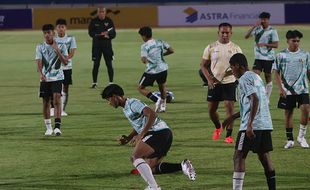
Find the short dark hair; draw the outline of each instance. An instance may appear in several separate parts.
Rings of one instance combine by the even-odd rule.
[[[261,14],[260,12],[259,18],[265,18],[270,19],[270,15],[271,17],[270,13],[266,12],[262,12]]]
[[[123,90],[119,85],[115,84],[111,84],[106,87],[105,88],[102,92],[101,95],[103,99],[106,99],[113,96],[113,95],[122,96],[124,95],[124,91]]]
[[[290,39],[298,37],[298,38],[302,38],[303,36],[303,35],[300,31],[296,30],[289,30],[286,34],[286,39]]]
[[[218,29],[220,29],[222,27],[230,27],[228,28],[232,29],[232,25],[229,23],[221,23],[220,25],[219,23]]]
[[[138,33],[142,36],[145,36],[147,38],[151,38],[152,36],[152,30],[149,26],[145,26],[140,28]]]
[[[61,18],[60,18],[56,20],[56,26],[59,25],[67,25],[67,23],[65,19]]]
[[[231,66],[232,65],[236,65],[237,64],[246,68],[248,67],[248,63],[246,58],[244,54],[240,53],[237,53],[235,54],[231,57],[229,62]]]
[[[42,27],[42,31],[47,31],[52,30],[53,31],[54,30],[54,26],[51,24],[44,24]]]

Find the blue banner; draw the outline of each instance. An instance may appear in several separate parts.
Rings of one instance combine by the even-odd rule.
[[[310,23],[310,16],[309,12],[310,8],[310,4],[285,4],[285,22],[288,23],[294,24],[301,23]]]
[[[0,9],[0,29],[32,29],[32,10],[30,9]]]

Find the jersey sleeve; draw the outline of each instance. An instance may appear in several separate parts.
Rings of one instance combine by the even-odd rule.
[[[131,110],[136,113],[142,113],[144,108],[146,107],[146,105],[140,101],[138,100],[136,100],[132,102],[130,106]]]
[[[63,44],[60,46],[60,50],[61,52],[64,56],[68,56],[68,53],[67,48],[65,44]]]
[[[147,50],[143,44],[141,47],[141,57],[147,57]]]
[[[276,55],[275,60],[273,64],[273,70],[279,71],[280,69],[281,58],[281,54],[280,53]]]
[[[70,49],[76,49],[77,47],[75,36],[74,38],[73,36],[70,44]]]
[[[211,60],[211,49],[209,44],[204,50],[202,58],[206,60]]]
[[[241,48],[238,46],[237,47],[237,53],[243,53]]]
[[[36,48],[35,60],[42,60],[42,53],[40,47],[40,45],[37,45]]]
[[[306,57],[307,68],[308,72],[310,69],[310,54],[308,51],[307,53],[307,59]]]
[[[167,49],[171,47],[166,41],[162,41],[164,49]]]
[[[242,89],[247,97],[254,93],[255,93],[254,80],[252,78],[246,77],[240,84],[241,89]]]
[[[273,30],[272,35],[272,42],[278,42],[279,40],[278,34],[276,30]]]

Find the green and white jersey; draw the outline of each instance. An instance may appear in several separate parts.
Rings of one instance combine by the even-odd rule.
[[[145,72],[150,74],[154,74],[162,72],[168,69],[168,65],[167,64],[163,58],[164,50],[169,48],[170,46],[167,42],[160,40],[152,39],[150,40],[149,40],[142,45],[141,46],[141,57],[146,57],[148,62],[147,63]]]
[[[140,134],[144,128],[147,122],[147,116],[146,118],[143,114],[143,109],[148,106],[141,101],[137,99],[133,98],[128,98],[123,109],[124,114],[129,121],[132,126],[137,133]],[[153,124],[153,125],[149,131],[158,131],[169,128],[167,124],[157,116]]]
[[[295,52],[291,52],[287,49],[283,50],[277,54],[273,69],[280,72],[280,74],[282,81],[282,88],[286,91],[286,95],[299,94],[309,93],[309,91],[307,75],[308,70],[310,70],[310,57],[309,52],[305,51],[301,49]]]
[[[45,42],[42,43],[36,46],[36,54],[35,59],[38,60],[42,60],[42,72],[45,76],[46,78],[46,82],[49,82],[63,80],[64,78],[63,70],[61,68],[61,61],[55,51],[53,47]],[[58,46],[61,52],[64,56],[68,56],[67,48],[64,44],[58,45]]]
[[[255,46],[254,47],[255,59],[264,60],[274,60],[275,58],[275,52],[273,48],[268,47],[264,46],[262,47],[258,47],[256,44],[259,43],[268,43],[275,42],[279,41],[278,33],[277,32],[274,28],[270,26],[266,29],[264,30],[262,26],[258,26],[252,31],[251,35],[255,37]]]
[[[63,37],[58,37],[57,35],[55,39],[58,44],[65,44],[67,48],[68,53],[69,55],[70,49],[76,49],[77,47],[76,41],[74,36],[68,35],[67,34]],[[69,59],[67,65],[62,64],[62,67],[61,65],[62,70],[67,70],[72,69],[72,59]]]
[[[246,130],[250,116],[251,104],[250,98],[249,96],[255,93],[257,95],[259,102],[258,109],[253,122],[253,130],[273,130],[272,122],[268,104],[268,99],[266,95],[265,86],[262,80],[259,75],[258,75],[252,71],[247,71],[240,77],[238,87],[238,91],[240,99],[239,101],[240,105],[240,115],[241,119],[240,126],[240,130]]]

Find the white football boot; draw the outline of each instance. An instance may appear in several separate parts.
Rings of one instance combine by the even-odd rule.
[[[190,160],[186,159],[184,160],[183,160],[181,164],[183,173],[184,173],[184,175],[188,176],[189,180],[194,181],[195,181],[196,177],[196,173],[192,164]]]
[[[285,149],[289,149],[294,147],[294,141],[290,140],[289,139],[284,147]]]
[[[57,136],[60,136],[62,134],[59,128],[55,128],[54,130],[54,134]]]
[[[297,141],[300,145],[302,148],[309,148],[309,146],[305,138],[303,136],[302,138],[298,137],[297,140]]]
[[[161,98],[158,98],[158,99],[155,105],[155,112],[160,112],[161,104]]]

